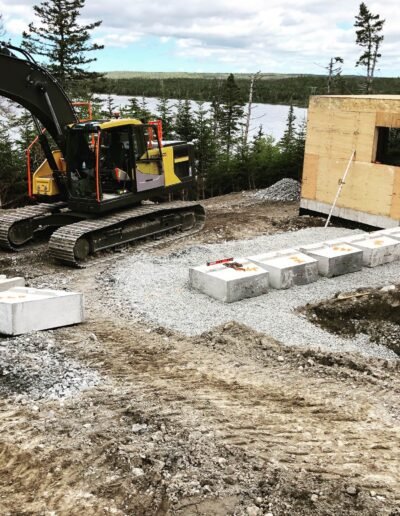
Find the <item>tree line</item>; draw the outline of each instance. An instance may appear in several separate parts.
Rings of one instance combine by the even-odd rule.
[[[362,94],[366,93],[365,79],[355,76],[341,76],[330,82],[328,91],[328,81],[326,75],[297,75],[292,77],[273,78],[261,79],[257,81],[254,90],[254,101],[260,103],[293,105],[307,108],[310,95],[339,94],[343,95]],[[144,73],[142,77],[137,77],[116,79],[104,77],[94,82],[91,89],[98,94],[112,94],[128,96],[136,96],[159,97],[164,94],[170,99],[181,99],[188,98],[201,101],[210,101],[225,81],[220,78],[204,78],[201,74],[196,78],[178,78],[153,78]],[[400,78],[374,78],[374,94],[400,94]],[[249,90],[251,78],[234,77],[244,96]]]

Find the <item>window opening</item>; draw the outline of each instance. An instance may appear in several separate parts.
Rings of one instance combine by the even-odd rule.
[[[377,127],[378,134],[377,141],[377,149],[375,162],[389,165],[400,166],[400,128]]]

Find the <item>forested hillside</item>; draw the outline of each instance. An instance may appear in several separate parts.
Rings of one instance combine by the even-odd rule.
[[[95,93],[106,93],[133,96],[162,97],[211,101],[223,86],[228,74],[201,74],[126,72],[112,72],[96,82],[94,86]],[[277,104],[292,104],[304,107],[308,105],[308,99],[311,94],[327,94],[327,77],[320,75],[294,75],[264,74],[255,83],[254,102]],[[352,76],[340,76],[335,80],[331,90],[331,94],[360,94],[365,93],[365,82],[362,77]],[[400,78],[374,78],[374,94],[400,94]],[[251,77],[247,74],[235,74],[235,80],[242,93],[244,98],[248,95]]]

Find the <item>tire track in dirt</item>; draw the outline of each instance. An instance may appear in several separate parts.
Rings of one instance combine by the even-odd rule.
[[[239,448],[272,464],[287,467],[294,471],[316,473],[326,479],[347,479],[367,489],[374,489],[399,501],[400,483],[399,454],[400,428],[385,409],[385,404],[397,404],[392,394],[385,386],[359,382],[364,389],[355,388],[354,381],[322,377],[309,371],[305,378],[287,359],[280,363],[276,356],[266,362],[262,360],[258,363],[244,354],[237,359],[227,348],[224,353],[212,351],[209,347],[180,339],[167,346],[150,349],[131,338],[133,333],[106,322],[106,329],[96,327],[96,334],[113,355],[111,370],[106,371],[131,387],[134,398],[145,404],[147,413],[167,417],[191,428],[201,425],[213,430],[221,443]],[[110,334],[119,336],[111,345],[107,345]]]

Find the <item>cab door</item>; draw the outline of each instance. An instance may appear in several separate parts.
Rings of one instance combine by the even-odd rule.
[[[154,125],[143,125],[134,126],[133,134],[136,162],[136,181],[137,191],[141,192],[165,187],[165,171],[163,166],[162,151],[161,143]]]

